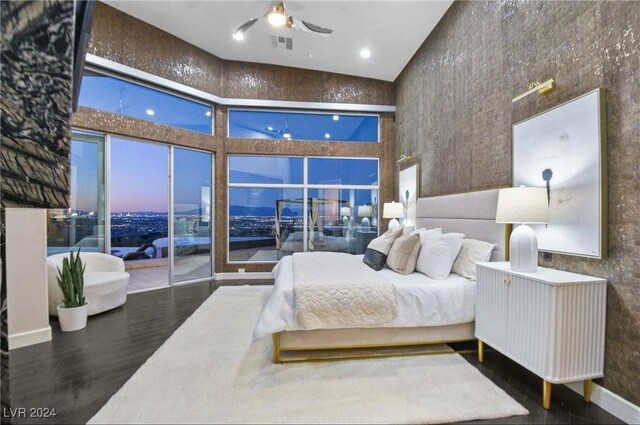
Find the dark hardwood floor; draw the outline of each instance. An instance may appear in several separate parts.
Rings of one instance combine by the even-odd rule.
[[[485,350],[484,363],[478,363],[477,354],[463,354],[464,358],[478,369],[488,378],[522,405],[529,411],[529,415],[508,418],[469,422],[476,424],[621,424],[625,423],[592,403],[587,403],[580,395],[563,385],[553,385],[550,411],[542,408],[542,379],[522,367],[494,350]]]
[[[125,306],[90,318],[86,329],[70,333],[61,332],[56,321],[52,319],[53,341],[10,351],[12,408],[25,408],[28,417],[30,408],[55,409],[56,416],[48,418],[15,417],[13,423],[86,423],[187,318],[217,289],[218,285],[212,282],[180,286],[130,295]],[[468,361],[530,411],[530,415],[489,421],[480,421],[475,423],[623,423],[595,405],[584,402],[582,398],[567,388],[557,385],[553,387],[552,407],[548,412],[541,407],[541,383],[540,379],[495,351],[486,351],[484,364],[479,364],[475,354],[463,355]],[[235,283],[263,285],[266,281],[247,281]]]

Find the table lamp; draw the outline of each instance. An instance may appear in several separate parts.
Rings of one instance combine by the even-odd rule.
[[[358,207],[358,217],[363,217],[361,222],[361,226],[366,228],[370,227],[369,217],[373,214],[371,205],[364,205]]]
[[[393,219],[389,222],[388,229],[391,230],[395,229],[400,227],[400,222],[396,219],[404,217],[404,208],[402,204],[393,202],[391,203],[384,203],[383,210],[383,218],[389,218]]]
[[[537,272],[538,252],[537,238],[534,231],[526,223],[549,223],[549,208],[546,188],[520,186],[499,191],[496,216],[496,223],[519,223],[520,225],[513,229],[510,238],[510,265],[512,271],[527,272]]]

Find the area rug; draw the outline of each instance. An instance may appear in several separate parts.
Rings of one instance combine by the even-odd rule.
[[[457,354],[452,354],[315,363],[272,364],[271,338],[252,343],[251,334],[259,313],[271,290],[270,286],[220,287],[147,361],[88,423],[297,423],[437,423],[498,418],[529,413],[524,408]]]

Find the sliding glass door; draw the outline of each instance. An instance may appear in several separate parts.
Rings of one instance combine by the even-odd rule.
[[[55,209],[49,210],[48,219],[48,255],[72,251],[80,249],[85,252],[105,252],[105,185],[104,158],[105,146],[104,135],[73,131],[72,136],[70,162],[70,180],[71,196],[69,209]]]
[[[131,292],[169,285],[169,240],[168,225],[169,203],[169,146],[110,136],[110,206],[111,254],[122,258],[125,262],[127,269],[133,272],[129,288]]]
[[[209,153],[176,147],[172,149],[173,155],[172,189],[173,207],[173,274],[173,282],[191,281],[196,279],[210,278],[213,272],[212,261],[212,192],[213,170],[212,163],[213,155]]]
[[[49,210],[48,233],[48,255],[80,249],[84,252],[104,252],[122,258],[130,275],[129,292],[135,292],[213,277],[213,205],[214,157],[212,153],[122,137],[73,130],[71,150],[71,209]]]

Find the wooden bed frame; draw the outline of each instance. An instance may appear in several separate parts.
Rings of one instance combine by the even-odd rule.
[[[273,362],[278,363],[309,361],[323,361],[347,359],[427,354],[451,353],[451,349],[447,347],[425,350],[426,346],[474,340],[474,321],[450,326],[403,328],[359,328],[286,331],[273,334]],[[488,190],[417,199],[417,227],[435,228],[441,227],[445,233],[450,232],[465,233],[466,237],[490,242],[496,244],[491,261],[504,261],[509,259],[508,243],[511,227],[507,225],[494,223],[499,189]]]

